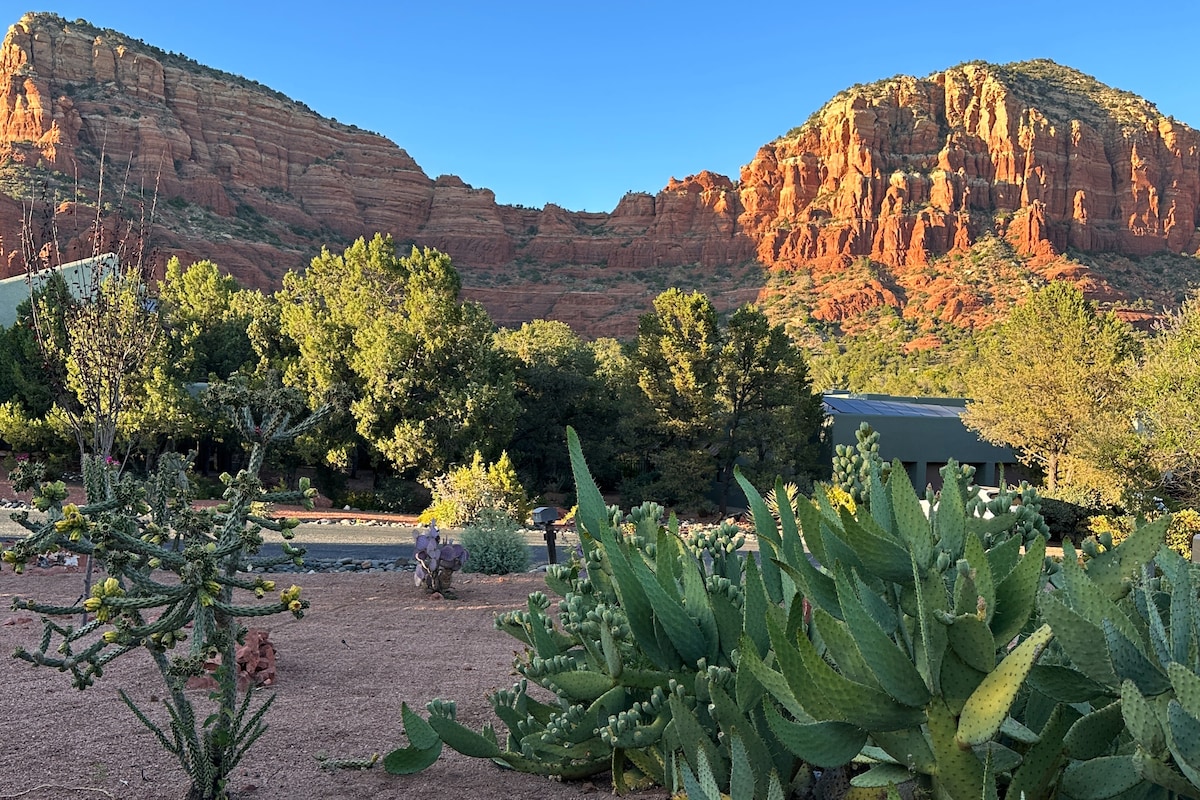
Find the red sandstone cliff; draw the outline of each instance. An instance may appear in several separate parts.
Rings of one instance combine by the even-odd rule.
[[[497,205],[491,190],[471,188],[453,175],[430,179],[405,151],[381,136],[329,120],[265,87],[109,32],[49,15],[25,15],[0,44],[0,175],[67,192],[77,184],[93,199],[103,157],[110,175],[127,171],[157,193],[156,222],[149,235],[156,258],[212,259],[250,286],[271,289],[288,269],[301,269],[315,250],[378,232],[448,251],[463,274],[467,294],[482,300],[500,324],[542,316],[567,320],[587,334],[628,334],[665,281],[706,289],[723,308],[754,299],[770,274],[813,319],[852,329],[856,320],[887,306],[914,320],[980,324],[1032,281],[1058,277],[1077,281],[1097,298],[1118,301],[1155,287],[1103,266],[1060,258],[1067,250],[1137,256],[1163,251],[1195,253],[1200,180],[1200,134],[1158,113],[1151,104],[1050,62],[959,66],[923,79],[899,77],[840,93],[800,128],[761,148],[736,181],[707,172],[669,183],[658,195],[630,193],[609,214],[577,213],[551,205],[539,210]],[[0,274],[19,273],[20,205],[0,194]],[[62,234],[73,256],[88,252],[87,214],[77,224],[64,219]],[[995,235],[1015,250],[1013,259],[963,259]],[[1198,281],[1186,266],[1161,293]]]
[[[886,270],[890,286],[861,286],[867,304],[905,306],[904,296],[934,286],[935,302],[956,318],[987,306],[991,299],[972,289],[950,259],[931,265],[940,255],[966,251],[984,234],[1002,235],[1044,277],[1081,281],[1094,296],[1121,299],[1101,274],[1053,257],[1071,251],[1118,253],[1136,257],[1161,252],[1197,252],[1197,204],[1200,200],[1200,133],[1161,114],[1148,102],[1047,61],[1005,66],[967,64],[920,79],[900,77],[843,92],[792,133],[760,149],[741,174],[742,229],[757,240],[759,260],[772,267],[820,272],[844,270],[848,259],[868,258]],[[843,305],[817,309],[817,316],[835,320]]]
[[[94,198],[103,156],[108,174],[128,172],[157,194],[156,223],[149,235],[156,260],[211,258],[251,287],[274,288],[288,269],[301,269],[320,246],[340,247],[357,237],[380,231],[450,253],[468,285],[468,294],[482,299],[501,323],[515,323],[541,312],[575,322],[592,333],[624,334],[656,292],[651,285],[609,291],[609,285],[629,282],[625,272],[682,265],[753,265],[756,243],[737,229],[741,205],[731,180],[706,173],[672,185],[656,196],[632,193],[610,214],[577,213],[549,205],[541,211],[497,205],[491,190],[471,188],[453,175],[430,179],[404,150],[380,136],[329,120],[261,85],[204,67],[116,33],[49,15],[30,14],[10,28],[0,50],[0,166],[70,197],[77,174],[86,195]],[[0,276],[22,271],[20,205],[0,195]],[[515,265],[538,265],[554,285],[516,278],[504,292],[484,287],[489,275]],[[89,253],[86,214],[77,222],[61,219],[65,252],[74,257]],[[606,281],[576,280],[569,274],[573,265],[606,270]],[[755,299],[752,288],[726,293],[725,307]],[[109,192],[108,201],[129,205]]]

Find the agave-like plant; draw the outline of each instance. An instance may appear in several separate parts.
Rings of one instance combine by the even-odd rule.
[[[460,569],[467,561],[469,556],[468,552],[463,546],[448,539],[443,542],[435,523],[431,523],[427,532],[417,532],[415,539],[415,556],[417,563],[415,574],[416,585],[424,585],[429,592],[445,593],[450,589],[454,572]]]

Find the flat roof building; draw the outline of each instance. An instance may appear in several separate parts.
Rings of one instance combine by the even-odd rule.
[[[830,392],[823,395],[825,409],[831,421],[830,441],[832,446],[843,444],[853,447],[857,444],[856,433],[863,421],[880,434],[880,457],[888,463],[897,458],[901,461],[918,491],[931,484],[936,489],[941,487],[940,469],[950,460],[976,467],[975,484],[982,486],[998,486],[1001,468],[1007,483],[1014,483],[1025,475],[1011,448],[990,444],[964,425],[960,417],[968,401],[961,398],[924,398]]]

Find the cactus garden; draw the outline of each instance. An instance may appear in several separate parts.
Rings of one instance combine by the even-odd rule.
[[[686,529],[654,502],[625,511],[604,505],[574,431],[567,432],[578,495],[579,550],[541,575],[455,576],[453,597],[428,582],[440,567],[431,560],[405,593],[386,575],[306,575],[303,606],[271,624],[278,680],[252,692],[245,708],[271,707],[265,731],[239,711],[231,736],[250,729],[257,746],[239,756],[223,785],[228,797],[410,797],[452,788],[459,797],[573,798],[611,792],[627,796],[762,800],[907,797],[1114,800],[1200,797],[1200,575],[1165,543],[1170,518],[1143,523],[1118,542],[1106,535],[1050,556],[1035,491],[1015,506],[1007,494],[985,503],[975,495],[970,467],[946,466],[942,491],[920,497],[898,462],[889,469],[868,454],[852,465],[853,487],[817,486],[810,497],[768,505],[754,485],[737,475],[751,505],[752,532],[731,524],[704,531]],[[24,797],[83,792],[124,798],[188,796],[187,776],[157,746],[165,737],[134,725],[127,709],[184,708],[177,692],[152,681],[156,658],[71,659],[77,635],[66,621],[43,628],[38,616],[125,611],[142,607],[111,577],[80,596],[77,573],[16,575],[0,574],[0,596],[39,597],[40,605],[18,600],[0,620],[0,643],[19,657],[0,666],[4,715],[20,733],[3,755]],[[38,496],[59,515],[41,530],[95,542],[85,515],[51,485]],[[126,613],[111,644],[159,631],[136,615]],[[92,688],[81,696],[48,670],[31,670],[22,661],[58,665]],[[418,538],[428,557],[456,559],[432,529]],[[203,582],[199,606],[228,607],[220,586]],[[226,584],[252,590],[260,581],[229,575]],[[107,553],[109,573],[129,567]]]
[[[406,575],[328,574],[300,575],[304,598],[312,604],[301,621],[288,615],[269,621],[277,655],[276,686],[256,691],[277,696],[265,718],[267,730],[246,755],[229,785],[235,799],[368,797],[389,800],[442,794],[451,786],[458,798],[546,798],[550,800],[594,800],[608,791],[600,778],[591,784],[553,784],[540,777],[498,769],[489,762],[447,752],[433,769],[401,779],[380,770],[323,770],[317,757],[385,753],[401,736],[401,703],[417,707],[427,698],[442,695],[459,699],[459,718],[478,727],[493,715],[485,693],[511,684],[512,639],[493,630],[494,616],[524,604],[527,594],[544,587],[544,577],[533,575],[493,577],[456,573],[459,601],[434,601]],[[18,578],[6,567],[0,574],[0,680],[5,688],[0,706],[5,732],[0,735],[0,797],[46,785],[21,799],[108,798],[159,800],[185,797],[187,778],[116,695],[119,687],[151,710],[163,696],[150,659],[119,661],[85,693],[71,689],[69,678],[49,669],[34,669],[10,656],[15,647],[37,645],[41,627],[36,615],[9,609],[13,594],[72,602],[80,593],[80,574],[31,568]]]

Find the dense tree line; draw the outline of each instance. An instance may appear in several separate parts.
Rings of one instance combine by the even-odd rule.
[[[598,481],[631,502],[647,499],[690,508],[724,508],[730,497],[735,464],[764,487],[778,476],[803,484],[823,474],[821,389],[834,388],[969,396],[965,422],[988,440],[1013,446],[1042,476],[1052,495],[1143,510],[1165,500],[1194,506],[1200,497],[1200,302],[1189,301],[1151,336],[1138,332],[1112,314],[1101,312],[1072,285],[1053,283],[1029,294],[1005,321],[981,332],[944,334],[942,349],[906,351],[902,331],[883,328],[819,350],[811,359],[755,306],[744,306],[722,319],[706,296],[671,288],[656,298],[633,341],[583,340],[564,323],[536,320],[513,330],[497,330],[481,305],[460,299],[461,280],[447,255],[427,248],[400,252],[389,237],[357,240],[342,253],[324,251],[273,295],[243,288],[211,262],[171,263],[149,296],[134,283],[104,286],[103,320],[73,297],[61,280],[46,281],[20,309],[16,325],[0,331],[0,438],[13,451],[37,451],[68,462],[84,451],[151,463],[163,451],[199,448],[201,469],[237,455],[218,416],[206,410],[199,387],[212,382],[281,383],[311,408],[332,404],[337,413],[279,457],[282,469],[305,463],[323,470],[323,483],[336,495],[339,476],[367,466],[390,479],[413,506],[434,478],[479,456],[492,463],[506,451],[531,493],[571,489],[563,431],[578,430]],[[120,348],[98,330],[119,330]]]
[[[219,451],[226,432],[204,405],[199,387],[214,382],[279,383],[296,391],[312,409],[329,403],[336,411],[322,428],[300,439],[282,458],[319,466],[330,480],[364,465],[412,487],[424,484],[478,454],[490,462],[507,452],[531,492],[570,488],[564,428],[578,430],[599,481],[633,501],[645,498],[692,508],[725,506],[735,463],[761,481],[779,474],[803,482],[820,475],[821,410],[801,351],[753,305],[741,308],[722,323],[707,297],[671,290],[658,297],[633,342],[584,341],[563,323],[535,320],[515,330],[497,330],[481,305],[460,299],[460,278],[447,255],[427,248],[402,253],[388,236],[356,241],[341,254],[323,250],[303,273],[289,273],[273,296],[244,288],[208,260],[185,266],[173,259],[150,297],[123,300],[148,331],[143,357],[125,375],[110,450],[119,457],[152,460],[163,451],[196,447]],[[73,452],[63,408],[81,400],[82,376],[103,371],[77,353],[48,345],[37,319],[77,320],[84,305],[52,280],[21,307],[17,324],[0,333],[0,438],[15,451],[41,451],[68,460]]]

